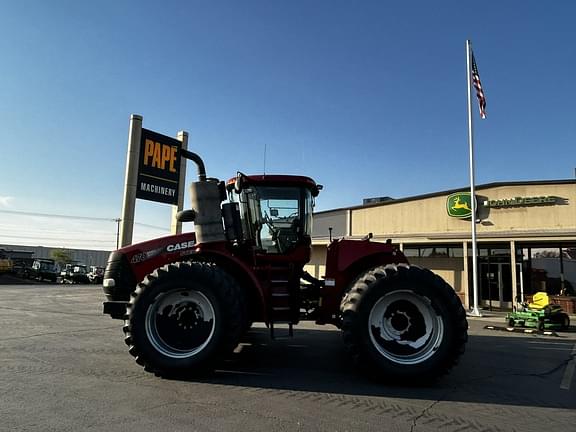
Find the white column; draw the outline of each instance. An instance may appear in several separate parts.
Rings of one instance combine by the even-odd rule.
[[[512,307],[514,308],[516,302],[517,294],[518,296],[517,289],[517,267],[515,245],[515,241],[511,239],[510,244],[511,262],[512,296]]]
[[[463,271],[464,285],[463,283],[465,308],[470,308],[469,283],[469,277],[468,254],[468,249],[467,244],[468,244],[465,240],[463,243]]]
[[[347,218],[346,222],[347,226],[346,231],[346,237],[350,237],[352,234],[352,210],[350,209],[348,209],[346,213],[346,218]]]

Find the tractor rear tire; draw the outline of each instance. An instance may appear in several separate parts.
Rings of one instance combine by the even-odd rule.
[[[341,302],[342,326],[344,343],[359,369],[388,382],[403,384],[426,384],[445,374],[455,365],[465,349],[468,325],[464,308],[454,290],[441,278],[430,271],[419,267],[400,264],[382,266],[369,270],[356,280]]]
[[[161,376],[189,376],[200,375],[213,369],[220,358],[229,353],[237,346],[246,322],[246,306],[244,296],[240,287],[232,277],[214,265],[206,263],[190,262],[181,262],[164,266],[145,278],[138,286],[131,298],[125,318],[124,331],[130,354],[135,357],[137,363],[147,370]]]

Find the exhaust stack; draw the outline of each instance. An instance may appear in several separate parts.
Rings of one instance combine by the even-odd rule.
[[[194,182],[190,185],[191,201],[191,205],[193,212],[194,229],[198,243],[205,243],[225,241],[226,239],[223,226],[221,205],[222,197],[218,179],[206,178],[206,172],[204,163],[200,156],[195,153],[186,150],[182,150],[182,156],[196,163],[198,170],[198,181]]]

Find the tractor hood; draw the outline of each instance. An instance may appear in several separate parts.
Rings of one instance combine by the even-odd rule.
[[[135,288],[137,283],[143,280],[145,276],[167,263],[180,261],[182,256],[189,255],[197,246],[195,233],[185,233],[177,235],[172,235],[127,246],[112,252],[109,257],[104,276],[103,287],[105,294],[112,300],[128,300],[130,294]]]
[[[118,250],[113,253],[120,253],[126,256],[131,264],[136,264],[150,260],[159,255],[176,253],[182,256],[196,245],[196,237],[194,232],[187,233],[167,236],[127,246]]]

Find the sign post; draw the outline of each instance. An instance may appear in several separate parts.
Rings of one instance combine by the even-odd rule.
[[[180,164],[180,172],[179,183],[181,187],[179,189],[177,205],[172,205],[171,233],[174,234],[181,234],[182,230],[182,222],[176,220],[176,214],[183,209],[184,193],[185,189],[184,189],[186,174],[186,159],[181,157]],[[185,131],[179,131],[177,135],[177,139],[181,142],[181,150],[187,150],[188,146],[188,133]]]
[[[131,244],[133,231],[138,171],[138,161],[140,153],[141,135],[143,117],[137,114],[131,114],[128,147],[125,180],[125,186],[123,199],[122,214],[120,230],[120,248]]]

